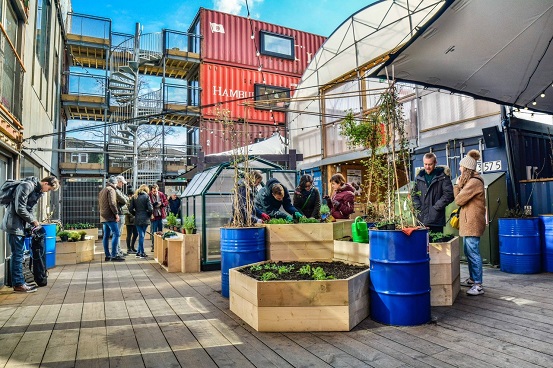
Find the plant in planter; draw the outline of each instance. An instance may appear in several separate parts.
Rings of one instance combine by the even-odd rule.
[[[262,262],[237,268],[230,269],[230,310],[236,314],[257,331],[289,332],[296,331],[348,331],[368,316],[369,310],[368,292],[369,288],[369,266],[360,266],[337,262]]]
[[[330,213],[330,209],[328,205],[326,204],[324,204],[320,206],[321,222],[327,222]]]
[[[445,234],[441,232],[434,232],[430,231],[429,234],[430,242],[433,243],[440,243],[447,242],[455,237],[453,234]]]
[[[87,232],[82,230],[80,231],[78,231],[78,233],[80,236],[80,240],[83,241],[85,240],[85,236],[87,235]]]
[[[78,233],[80,232],[74,231],[70,231],[69,234],[69,239],[67,240],[74,242],[81,240],[81,234]]]
[[[378,322],[395,325],[414,325],[426,323],[430,320],[430,272],[428,250],[428,234],[426,229],[419,229],[412,202],[401,197],[399,189],[410,182],[410,157],[402,106],[399,102],[395,82],[389,81],[388,86],[381,94],[376,107],[360,117],[356,117],[350,112],[342,123],[342,133],[353,147],[367,149],[368,156],[363,162],[367,173],[364,180],[367,191],[367,204],[366,213],[371,213],[378,224],[389,228],[393,224],[396,230],[369,229],[371,275],[372,288],[370,292],[371,308],[371,317]],[[408,208],[404,209],[405,202]]]
[[[162,239],[165,239],[177,237],[177,233],[173,231],[168,231],[164,233],[163,232]]]
[[[185,216],[183,219],[183,227],[181,227],[185,230],[186,234],[193,234],[195,229],[195,216],[193,215],[189,216]]]
[[[171,213],[169,213],[166,218],[167,223],[167,227],[173,231],[177,224],[177,218],[175,214]]]

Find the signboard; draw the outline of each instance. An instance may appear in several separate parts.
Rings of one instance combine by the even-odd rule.
[[[477,162],[477,164],[476,171],[481,172],[501,171],[502,167],[501,160],[494,160],[496,161],[480,162],[482,161]]]

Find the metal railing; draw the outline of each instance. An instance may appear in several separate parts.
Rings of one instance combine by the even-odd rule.
[[[191,52],[200,53],[200,44],[201,36],[199,35],[185,32],[181,32],[173,30],[164,30],[163,33],[165,42],[164,43],[164,50],[171,50]]]
[[[200,88],[196,87],[186,86],[166,83],[164,86],[164,104],[180,105],[185,106],[199,106],[200,96]]]
[[[99,38],[110,39],[111,33],[111,21],[109,18],[97,17],[89,15],[73,13],[68,13],[66,21],[66,32],[69,34]]]
[[[77,95],[98,96],[105,97],[106,93],[107,77],[105,76],[97,76],[90,74],[79,73],[73,72],[69,72],[67,82],[67,93]]]

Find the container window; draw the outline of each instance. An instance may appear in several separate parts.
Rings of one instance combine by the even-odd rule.
[[[256,109],[272,109],[276,110],[283,109],[287,108],[289,105],[290,89],[282,87],[279,87],[261,84],[254,84],[255,92],[255,97],[254,95]]]
[[[295,60],[294,49],[294,38],[264,31],[260,31],[260,54],[278,57]]]

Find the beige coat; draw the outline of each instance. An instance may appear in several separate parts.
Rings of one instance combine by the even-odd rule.
[[[115,185],[108,183],[104,189],[99,193],[100,222],[116,221],[116,215],[118,215],[119,209],[117,203],[116,196],[116,192]]]
[[[465,185],[461,190],[457,184],[454,188],[455,203],[462,208],[461,209],[459,220],[459,236],[475,236],[480,237],[483,233],[486,227],[485,202],[484,185],[479,174],[475,174]]]

